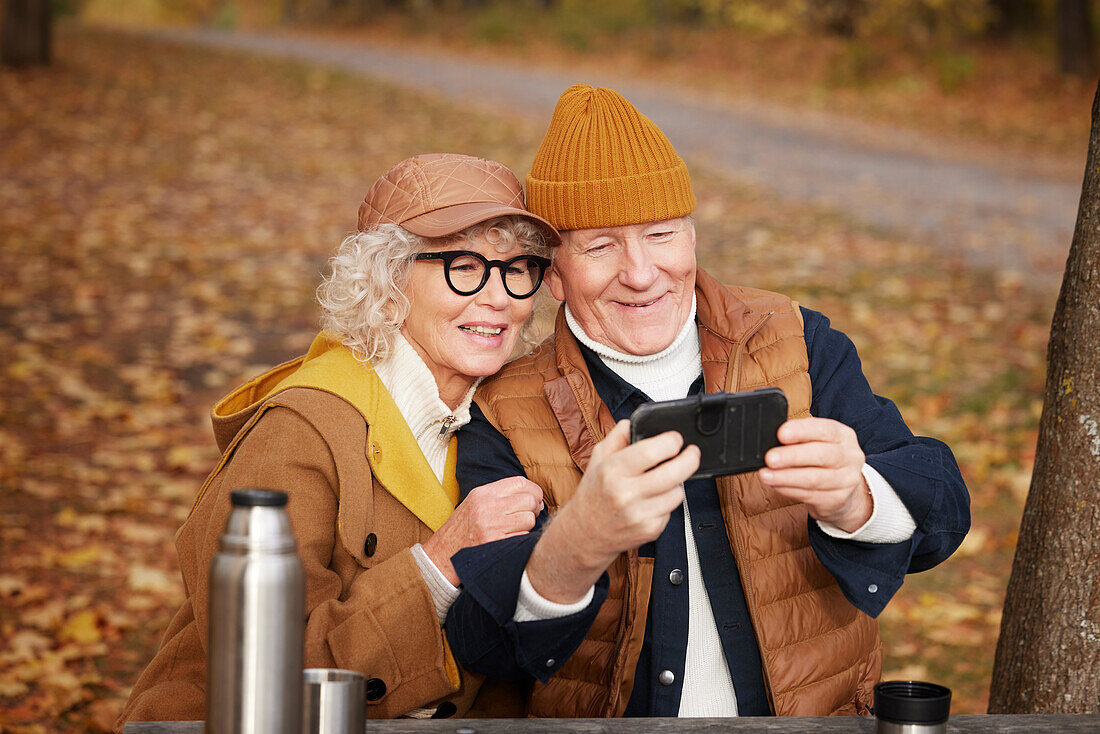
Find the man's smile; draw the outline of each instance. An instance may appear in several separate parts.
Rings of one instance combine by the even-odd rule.
[[[622,301],[617,301],[620,305],[632,308],[640,308],[649,306],[654,304],[661,300],[664,294],[660,295],[647,302],[634,303]]]

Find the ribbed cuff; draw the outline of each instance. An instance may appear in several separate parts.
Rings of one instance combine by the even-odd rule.
[[[872,467],[865,463],[862,468],[862,473],[871,491],[873,506],[872,515],[864,525],[849,534],[830,523],[817,521],[821,530],[832,538],[882,544],[902,542],[911,538],[916,528],[913,518],[887,480]]]
[[[417,543],[410,549],[428,588],[441,626],[444,622],[451,606],[460,594],[460,590],[452,585],[444,575],[438,569],[423,549],[421,544]]]
[[[619,226],[674,219],[691,214],[697,206],[686,164],[678,157],[670,168],[602,179],[558,181],[541,179],[528,172],[526,179],[526,199],[529,210],[550,222],[557,230],[565,230]]]
[[[513,619],[517,622],[522,622],[553,619],[568,616],[584,610],[592,601],[594,594],[594,587],[590,587],[584,597],[576,602],[568,604],[557,603],[544,598],[534,589],[529,580],[527,572],[524,570],[520,583],[519,594]]]

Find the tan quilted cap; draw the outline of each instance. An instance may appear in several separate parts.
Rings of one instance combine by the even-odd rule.
[[[522,187],[515,175],[500,163],[468,155],[446,153],[417,155],[399,162],[372,185],[359,209],[358,218],[358,231],[365,231],[379,224],[398,224],[414,234],[427,237],[441,237],[453,234],[480,222],[503,215],[521,215],[531,220],[546,230],[549,245],[560,245],[560,239],[555,229],[545,220],[529,212],[525,207]]]

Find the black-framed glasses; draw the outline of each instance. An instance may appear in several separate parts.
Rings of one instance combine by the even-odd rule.
[[[523,299],[531,297],[538,289],[551,262],[548,258],[531,255],[522,255],[506,260],[488,260],[478,253],[464,250],[439,251],[414,255],[414,260],[443,260],[446,282],[456,294],[466,296],[475,294],[484,287],[493,268],[498,268],[506,291],[512,298]]]

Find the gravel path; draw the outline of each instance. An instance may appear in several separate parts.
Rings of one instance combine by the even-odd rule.
[[[291,36],[195,29],[157,31],[162,38],[300,59],[366,75],[403,87],[435,93],[459,104],[485,105],[546,121],[560,92],[577,81],[616,88],[663,129],[691,166],[703,166],[731,180],[769,188],[785,198],[827,206],[857,220],[891,230],[900,230],[947,251],[961,254],[974,265],[1015,272],[1048,285],[1059,283],[1072,235],[1080,189],[1079,178],[1035,174],[1033,162],[1005,155],[990,163],[929,140],[914,146],[912,137],[881,128],[810,124],[793,112],[778,116],[643,81],[585,73],[584,79],[536,67],[492,65],[455,56],[415,53],[390,47],[338,44]]]

